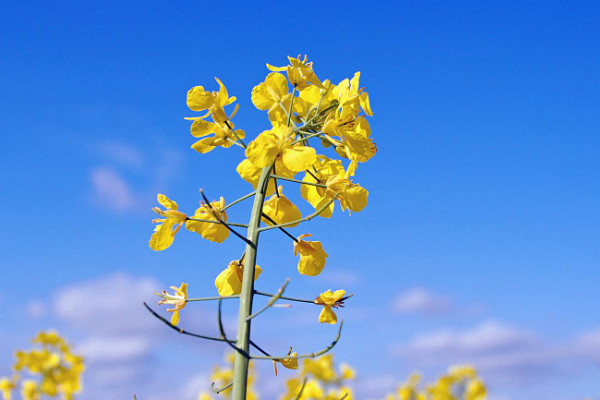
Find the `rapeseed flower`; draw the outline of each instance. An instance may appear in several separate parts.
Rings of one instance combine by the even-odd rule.
[[[185,223],[187,219],[187,215],[179,211],[177,203],[171,200],[166,196],[158,193],[157,198],[158,202],[167,209],[162,211],[159,207],[154,207],[153,210],[163,218],[154,219],[152,222],[158,224],[153,231],[155,231],[150,240],[149,244],[152,249],[156,251],[160,251],[164,250],[172,245],[174,238],[174,236]]]
[[[294,243],[294,255],[300,254],[300,259],[298,265],[298,270],[302,275],[315,276],[321,273],[325,265],[327,254],[323,249],[321,242],[317,241],[305,241],[301,238],[312,236],[312,234],[304,234],[298,237],[298,241]]]
[[[223,209],[225,206],[225,201],[222,196],[219,201],[212,202],[210,204],[202,204],[191,218],[213,221],[216,222],[207,222],[188,220],[186,224],[186,229],[199,234],[204,238],[213,242],[222,243],[229,235],[229,231],[227,227],[218,221],[227,222],[227,214]]]
[[[187,291],[188,286],[187,283],[182,283],[180,287],[178,288],[174,286],[169,287],[174,291],[174,294],[169,294],[164,290],[160,293],[154,293],[158,296],[163,298],[158,303],[158,305],[167,304],[171,304],[175,307],[171,309],[167,309],[167,312],[172,312],[171,323],[173,325],[178,325],[180,318],[179,311],[185,307],[187,303],[188,296]]]
[[[229,263],[229,266],[218,275],[215,281],[215,285],[220,296],[226,296],[237,295],[241,293],[244,270],[244,263],[238,260],[234,260]],[[254,280],[256,280],[263,270],[257,264],[255,267]]]
[[[323,309],[320,314],[319,318],[319,322],[322,323],[334,324],[337,323],[337,317],[331,308],[343,307],[343,303],[345,299],[346,290],[338,290],[334,292],[329,291],[322,293],[316,298],[314,302],[319,305],[323,305]]]

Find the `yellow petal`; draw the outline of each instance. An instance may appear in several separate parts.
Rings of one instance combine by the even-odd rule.
[[[171,319],[171,323],[172,325],[176,325],[178,324],[180,319],[179,312],[177,309],[176,311],[174,311],[172,316]]]
[[[300,259],[298,265],[298,270],[302,275],[315,276],[321,273],[326,262],[326,258],[328,256],[323,249],[321,242],[315,241],[299,241],[298,250],[300,253]]]
[[[154,233],[151,237],[149,244],[152,249],[156,251],[161,251],[166,249],[171,246],[174,240],[174,236],[172,232],[173,223],[168,219],[156,227]]]
[[[202,86],[196,86],[188,91],[187,98],[187,104],[190,109],[194,111],[201,111],[209,109],[214,102],[214,97],[212,93],[205,91]]]
[[[190,129],[191,133],[194,137],[203,137],[210,134],[215,132],[217,129],[217,124],[207,121],[200,119],[196,119],[192,124]]]
[[[282,155],[282,161],[285,166],[290,170],[295,172],[299,172],[307,169],[314,164],[316,157],[316,152],[314,148],[305,146],[292,146],[284,149]]]
[[[336,324],[337,322],[337,317],[336,315],[329,306],[324,306],[320,314],[319,318],[319,322],[321,323]]]
[[[236,270],[237,267],[233,267],[229,266],[218,275],[215,281],[215,285],[217,289],[220,296],[227,296],[236,295],[241,293],[241,281]]]
[[[162,194],[158,194],[157,197],[158,202],[164,207],[168,209],[174,210],[178,210],[178,204],[174,201],[171,200],[166,196]]]
[[[198,141],[194,143],[191,147],[191,148],[200,153],[203,154],[207,153],[214,149],[215,147],[216,146],[212,145],[214,142],[214,138],[212,137],[208,137],[210,138],[205,138]]]
[[[283,195],[279,197],[275,195],[268,199],[263,206],[263,213],[265,214],[278,224],[282,224],[298,220],[302,218],[301,212],[298,209],[288,198]],[[265,218],[263,218],[264,223],[273,224]],[[298,226],[298,223],[291,225],[287,225],[290,227]]]
[[[268,166],[273,162],[279,153],[279,149],[277,143],[277,139],[271,131],[265,131],[256,137],[257,138],[249,144],[245,152],[246,156],[255,167],[262,168]]]
[[[347,208],[346,207],[355,212],[358,212],[365,208],[367,204],[368,194],[367,190],[358,185],[353,185],[346,189],[343,194],[343,204],[342,209]]]

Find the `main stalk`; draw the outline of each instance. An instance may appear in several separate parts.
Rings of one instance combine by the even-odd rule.
[[[273,165],[263,168],[256,190],[250,221],[248,226],[247,237],[250,243],[247,243],[244,260],[244,269],[240,299],[237,338],[236,346],[249,355],[250,341],[251,321],[246,319],[252,314],[252,307],[254,291],[254,280],[260,224],[264,200],[269,181],[269,176]],[[244,354],[236,352],[235,356],[232,400],[245,400],[247,395],[247,388],[249,360]]]

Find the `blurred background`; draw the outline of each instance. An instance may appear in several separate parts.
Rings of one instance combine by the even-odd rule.
[[[140,303],[158,301],[153,292],[188,281],[190,297],[215,295],[214,278],[244,247],[233,235],[221,246],[186,231],[179,232],[172,247],[158,254],[148,247],[157,192],[169,195],[188,214],[197,209],[201,187],[211,199],[233,200],[252,189],[234,170],[244,154],[236,147],[200,155],[189,148],[194,141],[184,117],[196,115],[185,106],[186,91],[197,84],[216,91],[218,76],[242,106],[234,122],[251,138],[270,126],[265,113],[254,109],[249,92],[267,76],[265,64],[286,65],[288,55],[307,54],[320,78],[338,82],[360,71],[375,115],[370,121],[378,153],[354,178],[371,192],[367,209],[349,216],[337,208],[332,220],[320,219],[292,232],[314,234],[330,256],[323,273],[315,279],[298,275],[290,241],[273,230],[262,236],[259,263],[264,271],[257,283],[258,290],[274,292],[288,276],[292,278],[287,294],[311,298],[326,290],[343,288],[355,295],[337,315],[345,320],[343,338],[335,350],[337,360],[355,366],[359,377],[355,385],[358,399],[379,398],[415,369],[432,379],[454,363],[473,363],[488,384],[491,400],[600,398],[600,296],[599,292],[600,98],[600,5],[595,1],[331,2],[170,2],[109,0],[93,2],[6,1],[0,9],[0,167],[4,223],[0,233],[0,377],[10,373],[13,349],[24,348],[39,329],[57,328],[87,359],[83,399],[123,400],[135,392],[141,400],[165,398],[195,399],[198,390],[208,388],[212,364],[220,362],[226,347],[178,335],[147,314]],[[334,339],[336,327],[317,324],[318,307],[296,305],[266,313],[253,325],[255,340],[274,353],[318,350]],[[206,334],[216,333],[215,304],[189,304],[182,312],[181,327]],[[263,398],[277,398],[287,372],[274,377],[269,363],[259,368]],[[229,213],[230,221],[246,223],[250,202]],[[284,190],[307,214],[311,209],[291,184]],[[226,309],[226,328],[233,333],[237,316],[233,302]]]

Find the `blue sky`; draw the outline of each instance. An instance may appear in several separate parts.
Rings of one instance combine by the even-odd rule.
[[[182,231],[171,248],[159,255],[148,248],[156,192],[166,193],[190,213],[196,208],[200,187],[212,198],[234,199],[250,190],[234,171],[243,154],[235,148],[199,155],[192,150],[185,94],[194,84],[213,89],[217,75],[241,104],[235,123],[252,137],[268,127],[266,116],[251,105],[250,90],[266,76],[265,62],[283,66],[287,55],[308,54],[319,77],[337,82],[361,70],[361,84],[367,88],[375,115],[370,121],[379,153],[357,173],[356,181],[370,190],[369,205],[363,212],[310,223],[307,229],[323,242],[330,257],[322,277],[310,280],[297,274],[290,243],[273,232],[263,239],[260,264],[265,270],[258,287],[273,291],[289,275],[293,280],[289,292],[309,297],[329,288],[345,287],[356,295],[342,313],[347,327],[335,357],[358,367],[361,398],[375,397],[416,368],[436,377],[450,363],[470,361],[479,366],[494,399],[575,399],[600,397],[597,377],[600,360],[599,282],[600,230],[598,207],[600,192],[599,126],[600,8],[596,2],[317,2],[162,3],[156,2],[24,2],[5,5],[0,12],[1,157],[3,202],[1,314],[1,329],[0,373],[5,373],[13,351],[41,328],[56,327],[89,352],[88,389],[81,399],[116,398],[135,390],[147,399],[176,389],[154,376],[181,380],[180,396],[186,398],[224,349],[196,343],[190,355],[186,341],[155,325],[138,305],[142,299],[152,300],[152,291],[186,280],[193,294],[214,294],[213,277],[241,252],[242,244],[230,239],[220,247]],[[313,309],[278,310],[255,327],[257,335],[282,350],[292,341],[305,350],[322,347],[335,333],[317,324]],[[209,306],[199,306],[190,324],[203,330],[215,317]],[[243,207],[229,217],[244,222],[248,209]],[[102,348],[130,348],[112,356]]]

